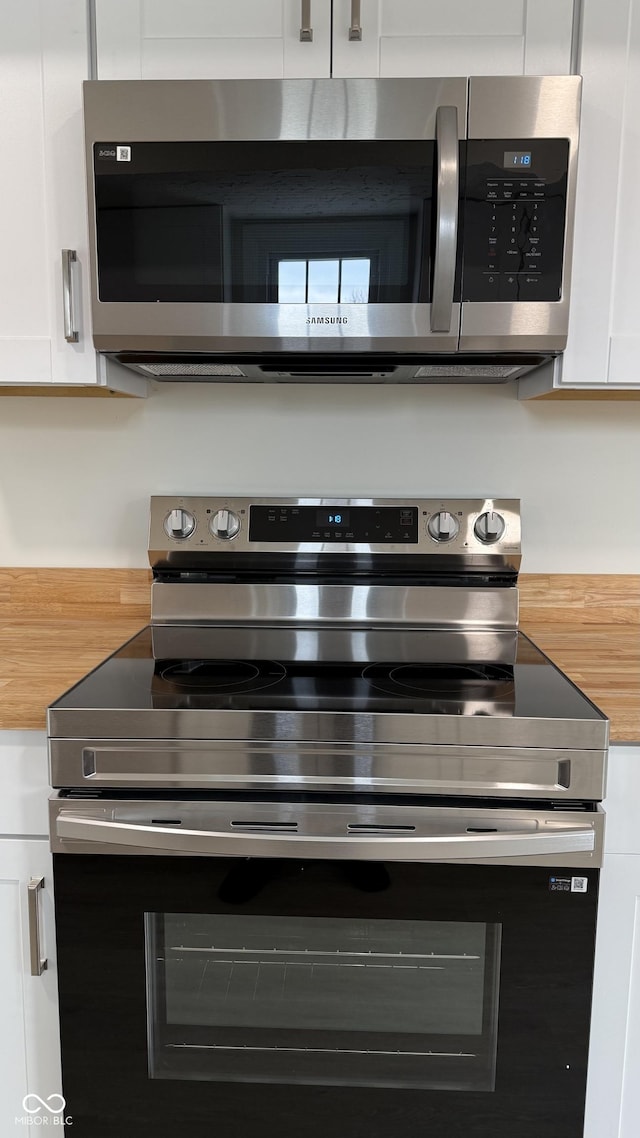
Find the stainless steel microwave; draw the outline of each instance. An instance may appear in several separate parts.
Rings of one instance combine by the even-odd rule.
[[[566,345],[581,86],[578,76],[512,77],[309,80],[91,81],[84,84],[91,260],[93,333],[96,348],[146,376],[170,380],[395,382],[502,381],[519,376],[562,351]]]

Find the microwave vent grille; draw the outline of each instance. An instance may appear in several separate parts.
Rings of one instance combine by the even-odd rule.
[[[475,377],[491,379],[505,379],[519,371],[521,365],[516,366],[510,365],[471,365],[457,364],[449,365],[436,364],[420,366],[415,373],[415,378],[471,378]]]
[[[140,370],[154,376],[192,376],[196,377],[205,376],[245,377],[246,373],[238,366],[230,364],[196,363],[177,363],[170,363],[138,364]]]

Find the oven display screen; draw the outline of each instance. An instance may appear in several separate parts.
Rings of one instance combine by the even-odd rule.
[[[511,169],[515,168],[522,169],[526,168],[530,169],[532,165],[532,153],[529,151],[505,151],[503,163],[505,169]]]
[[[350,511],[338,508],[333,510],[321,509],[316,512],[316,524],[319,526],[333,526],[340,527],[350,525]]]
[[[318,543],[324,547],[328,541],[357,545],[417,544],[418,540],[418,509],[413,506],[392,506],[327,504],[322,506],[290,503],[252,506],[250,512],[249,540],[270,543]]]

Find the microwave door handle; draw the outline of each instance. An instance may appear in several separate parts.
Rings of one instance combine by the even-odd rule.
[[[451,326],[456,264],[459,197],[459,148],[457,107],[452,106],[439,106],[436,115],[437,191],[433,290],[431,306],[431,332],[450,332]]]
[[[62,814],[56,820],[57,838],[180,854],[230,856],[282,857],[422,862],[446,860],[499,859],[528,856],[591,852],[596,848],[594,828],[581,826],[526,833],[520,831],[485,834],[463,832],[459,834],[415,837],[377,833],[373,826],[371,833],[340,836],[278,832],[277,826],[267,832],[190,830],[179,827],[128,823]]]

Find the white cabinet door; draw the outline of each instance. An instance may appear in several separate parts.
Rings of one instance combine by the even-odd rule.
[[[613,389],[640,388],[640,283],[636,267],[640,258],[640,227],[636,216],[640,166],[640,0],[583,0],[580,54],[577,69],[584,77],[571,287],[571,305],[567,350],[554,368],[552,384],[539,384],[535,375],[520,382],[521,393],[526,397],[553,388]]]
[[[0,731],[0,835],[36,835],[44,837],[48,832],[48,797],[50,792],[48,771],[47,738],[44,731],[25,730],[21,731]]]
[[[95,0],[95,20],[97,77],[101,79],[151,79],[328,77],[330,72],[331,3],[327,0],[242,0],[231,0],[227,3],[204,0]],[[310,9],[310,20],[306,23],[306,9]]]
[[[563,73],[570,69],[574,0],[465,0],[358,0],[239,0],[226,4],[200,0],[95,0],[98,78],[214,78],[345,77]],[[312,39],[300,37],[308,10]]]
[[[0,1135],[6,1136],[27,1133],[25,1127],[39,1115],[53,1123],[60,1109],[61,1081],[51,859],[47,839],[4,839],[0,840],[0,1033]],[[39,975],[32,975],[30,962],[33,933],[30,940],[28,889],[30,880],[44,878],[44,888],[37,892],[40,959],[47,959],[47,968]]]
[[[0,384],[107,385],[105,368],[98,369],[90,331],[88,239],[82,117],[82,82],[88,75],[89,48],[86,0],[20,0],[0,0],[0,78],[0,144],[3,165],[2,204],[0,219]],[[70,326],[65,330],[62,249],[74,250],[77,259],[72,267]],[[117,380],[115,372],[111,387],[141,394],[147,389],[144,381]]]
[[[610,750],[607,784],[604,868],[601,873],[585,1133],[585,1138],[637,1138],[640,1113],[640,1087],[637,1076],[640,1066],[640,833],[637,823],[637,805],[640,798],[640,746],[614,745]]]
[[[627,16],[627,24],[623,108],[620,136],[619,165],[619,184],[616,219],[615,264],[615,276],[613,289],[608,380],[610,384],[640,387],[640,282],[638,278],[638,265],[640,257],[640,232],[637,203],[640,180],[640,0],[631,0]]]
[[[640,1118],[640,1083],[638,1079],[640,1068],[640,856],[636,854],[607,854],[601,876],[595,975],[585,1130],[584,1138],[637,1138]]]
[[[49,293],[45,251],[47,236],[45,209],[44,135],[39,18],[40,0],[25,0],[18,5],[12,0],[0,0],[0,26],[2,30],[0,80],[0,145],[2,153],[2,206],[0,213],[0,382],[49,382],[51,378],[51,346],[49,312]]]
[[[573,0],[480,0],[366,0],[354,5],[353,0],[333,0],[333,72],[334,77],[355,76],[379,76],[383,77],[514,74],[555,74],[571,71]],[[361,38],[353,40],[349,35],[359,8]]]

